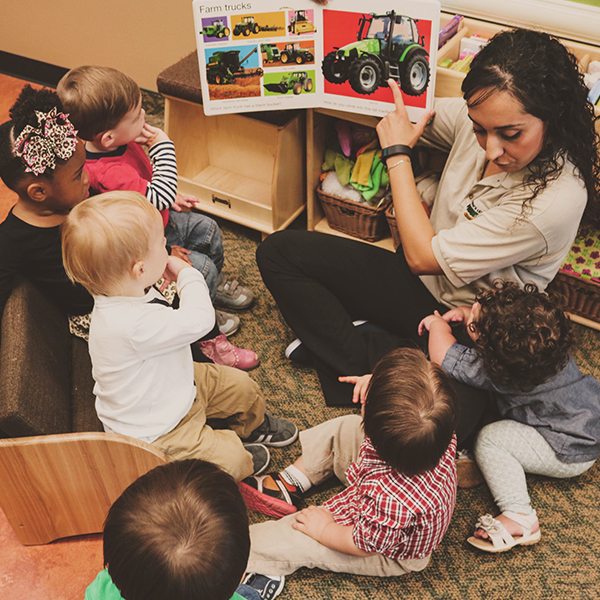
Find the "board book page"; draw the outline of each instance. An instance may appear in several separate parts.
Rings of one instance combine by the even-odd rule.
[[[364,11],[365,2],[356,0],[331,0],[325,8],[309,0],[295,0],[292,6],[283,6],[281,0],[253,0],[231,3],[214,1],[194,0],[193,5],[204,110],[207,115],[271,110],[325,107],[337,110],[380,116],[387,114],[394,106],[387,80],[391,78],[399,82],[411,121],[416,121],[424,111],[432,108],[440,10],[438,0],[370,0],[368,13]]]

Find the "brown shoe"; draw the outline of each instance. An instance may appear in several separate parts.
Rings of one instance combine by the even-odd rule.
[[[457,483],[459,488],[472,488],[484,483],[484,478],[476,462],[466,450],[461,450],[457,452],[456,460],[457,474]]]

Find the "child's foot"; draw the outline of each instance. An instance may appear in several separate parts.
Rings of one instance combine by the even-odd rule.
[[[253,463],[253,475],[259,475],[265,472],[270,463],[270,453],[267,447],[262,444],[256,443],[244,443],[244,448],[251,454]]]
[[[260,513],[277,518],[295,513],[300,505],[302,496],[299,488],[286,482],[279,473],[272,473],[265,476],[250,476],[238,484],[247,507]]]
[[[217,293],[214,303],[223,308],[241,310],[249,308],[254,303],[254,295],[252,291],[242,286],[235,280],[227,278],[220,274],[218,282]]]
[[[233,314],[218,310],[215,310],[215,314],[218,328],[219,328],[220,332],[226,336],[232,335],[238,331],[240,324],[240,320],[238,316]]]
[[[298,438],[298,430],[295,424],[286,419],[273,417],[270,413],[265,413],[264,422],[252,432],[244,441],[244,443],[260,443],[266,446],[277,447],[284,447],[293,443]]]
[[[457,483],[459,488],[470,488],[478,486],[484,482],[483,476],[476,462],[470,453],[466,450],[459,450],[456,455]]]
[[[243,349],[232,345],[223,333],[213,339],[197,342],[204,355],[211,359],[216,364],[237,368],[244,371],[249,371],[259,366],[260,362],[255,352],[247,349]]]
[[[537,543],[541,537],[541,533],[539,529],[539,522],[535,511],[531,514],[527,515],[506,511],[495,518],[488,514],[481,516],[476,524],[476,529],[473,537],[469,537],[467,541],[478,549],[490,552],[504,552],[517,545],[531,545]]]
[[[282,575],[278,576],[272,575],[264,575],[253,573],[248,573],[241,584],[242,591],[238,588],[237,593],[243,597],[247,597],[244,594],[243,585],[253,589],[262,600],[272,600],[278,596],[284,588],[285,582],[285,577]]]

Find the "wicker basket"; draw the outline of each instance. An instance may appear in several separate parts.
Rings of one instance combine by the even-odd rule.
[[[385,214],[391,233],[394,246],[397,249],[401,245],[401,241],[397,223],[395,216],[393,204],[390,204],[386,210]]]
[[[548,287],[548,291],[560,296],[565,310],[570,313],[575,314],[593,321],[600,322],[600,284],[587,280],[576,274],[572,274],[561,270]]]
[[[352,201],[343,199],[324,193],[319,186],[317,193],[321,201],[329,226],[333,229],[352,236],[368,241],[377,241],[386,235],[387,229],[385,211],[391,202],[391,198],[387,200],[380,207],[375,208]]]

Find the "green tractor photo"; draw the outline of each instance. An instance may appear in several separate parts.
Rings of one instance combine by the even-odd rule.
[[[387,87],[387,80],[391,78],[398,82],[403,92],[408,95],[419,96],[425,92],[429,83],[430,73],[428,54],[424,47],[424,36],[420,37],[416,21],[412,18],[390,11],[383,15],[370,14],[361,16],[357,35],[357,41],[335,49],[325,56],[322,65],[322,72],[327,81],[338,84],[348,81],[355,92],[365,95],[371,94],[381,87]]]
[[[308,92],[312,92],[313,88],[313,81],[305,70],[298,72],[292,72],[284,74],[280,82],[264,84],[265,89],[272,93],[285,94],[292,90],[294,95],[299,95],[303,91]]]
[[[284,50],[281,53],[281,58],[280,56],[281,63],[285,64],[289,62],[294,62],[297,64],[302,64],[306,62],[312,62],[314,59],[314,55],[310,52],[301,48],[300,42],[294,42],[292,43],[287,43]]]
[[[226,25],[223,19],[216,19],[212,21],[211,25],[205,26],[203,30],[200,33],[203,35],[210,37],[221,38],[226,37],[230,35],[230,29]]]

